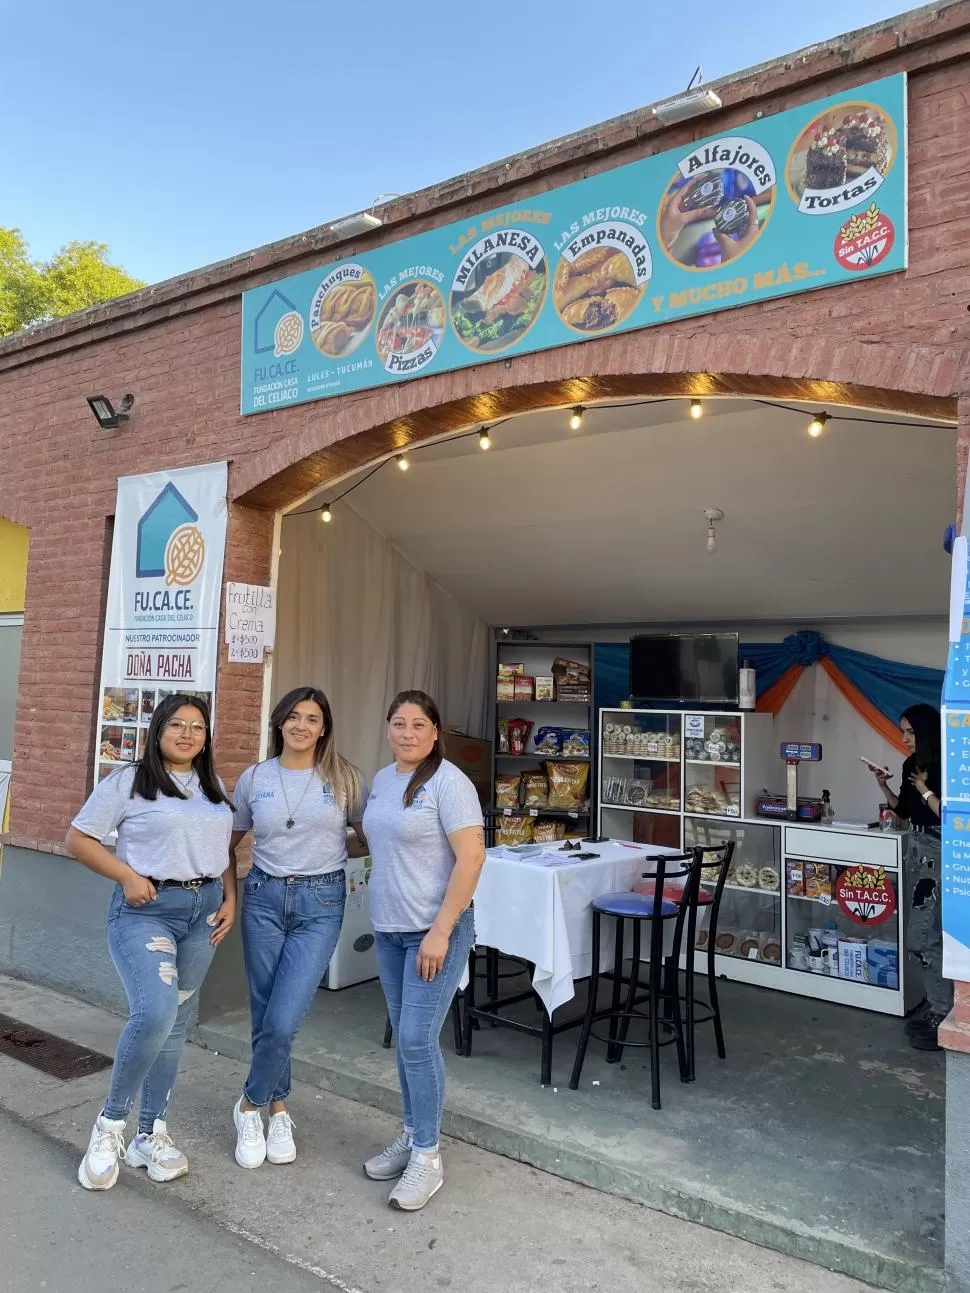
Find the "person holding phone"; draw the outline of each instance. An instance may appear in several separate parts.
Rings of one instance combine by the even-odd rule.
[[[187,1160],[168,1134],[166,1116],[199,991],[216,949],[234,924],[236,903],[235,873],[229,852],[233,810],[213,764],[209,707],[201,698],[178,693],[165,698],[154,710],[142,759],[101,781],[74,820],[65,840],[68,851],[89,869],[115,882],[106,921],[108,949],[128,996],[130,1013],[116,1048],[107,1099],[95,1122],[87,1151],[78,1169],[78,1181],[86,1190],[108,1190],[118,1181],[120,1159],[133,1167],[145,1167],[152,1182],[167,1182],[188,1172]],[[138,1133],[125,1149],[125,1124],[139,1092]],[[116,831],[118,835],[114,853],[101,843]]]
[[[900,729],[904,744],[910,752],[903,765],[901,785],[897,794],[888,784],[892,774],[873,767],[875,778],[900,825],[909,829],[909,842],[904,864],[903,880],[910,907],[906,950],[920,962],[923,970],[925,1000],[905,1024],[911,1045],[918,1050],[938,1050],[937,1030],[953,1004],[953,983],[942,975],[941,862],[941,718],[938,710],[927,704],[916,704],[901,714]]]
[[[445,1094],[445,1070],[439,1042],[441,1028],[468,962],[475,937],[472,900],[485,859],[483,814],[475,787],[462,771],[444,758],[440,716],[434,700],[422,691],[400,692],[388,712],[388,740],[395,762],[376,773],[362,822],[374,863],[369,888],[379,974],[395,1036],[403,1109],[403,1130],[394,1142],[363,1165],[366,1176],[382,1182],[401,1177],[389,1195],[388,1206],[412,1212],[423,1208],[444,1183],[438,1142]]]

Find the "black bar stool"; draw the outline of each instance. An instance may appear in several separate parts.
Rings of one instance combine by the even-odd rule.
[[[667,998],[664,982],[664,945],[666,922],[674,921],[672,955],[675,963],[679,960],[681,936],[690,907],[690,889],[696,890],[700,880],[699,849],[689,853],[660,855],[644,859],[657,869],[643,877],[653,882],[652,894],[626,892],[603,895],[593,900],[592,962],[586,1013],[569,1086],[577,1090],[590,1036],[607,1043],[607,1062],[618,1062],[626,1045],[651,1049],[651,1107],[660,1110],[660,1046],[676,1044],[681,1080],[687,1081],[687,1062],[678,993]],[[613,972],[600,972],[601,922],[603,915],[615,918],[615,951]],[[645,920],[650,922],[649,978],[645,985],[640,978],[641,925]],[[623,975],[624,949],[624,921],[633,921],[631,971],[628,979]],[[629,1042],[627,1034],[631,1019],[645,1019],[649,1028],[647,1042]],[[610,1006],[601,1010],[596,1009],[600,978],[612,980],[613,992]],[[664,894],[669,881],[684,878],[684,901],[673,901]],[[605,1038],[593,1032],[594,1023],[609,1019],[609,1035]],[[628,987],[625,1005],[620,1005],[623,985]],[[661,1001],[670,1008],[660,1016]],[[646,1001],[647,1012],[636,1009]],[[692,900],[696,917],[696,891]]]

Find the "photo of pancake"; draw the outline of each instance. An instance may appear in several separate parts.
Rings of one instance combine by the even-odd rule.
[[[315,297],[310,310],[311,336],[314,344],[321,353],[332,358],[343,358],[356,350],[366,335],[374,318],[377,300],[376,286],[370,273],[364,270],[359,278],[338,282],[325,290],[321,288]]]
[[[786,181],[793,200],[800,202],[805,191],[841,189],[858,181],[873,169],[885,178],[896,156],[897,140],[895,127],[889,115],[873,105],[863,102],[849,102],[828,110],[809,123],[795,140],[786,165]]]
[[[553,282],[553,301],[559,317],[568,326],[579,331],[591,333],[607,330],[624,321],[639,304],[645,285],[637,287],[635,270],[627,256],[613,248],[590,249],[570,263],[565,259],[560,260]]]
[[[392,355],[405,355],[421,352],[431,341],[437,351],[446,323],[446,305],[440,290],[431,282],[424,279],[403,283],[385,302],[378,318],[375,340],[381,363],[386,367]]]
[[[775,184],[758,193],[748,174],[732,167],[705,172],[691,179],[685,179],[679,171],[674,175],[660,206],[658,217],[658,232],[662,249],[674,263],[689,269],[705,270],[718,267],[736,259],[749,249],[760,236],[770,217],[774,204]]]
[[[538,317],[545,299],[548,282],[548,265],[544,256],[535,266],[512,252],[502,251],[486,257],[477,264],[462,289],[453,289],[451,295],[452,324],[459,339],[472,350],[494,353],[505,349],[522,338]]]

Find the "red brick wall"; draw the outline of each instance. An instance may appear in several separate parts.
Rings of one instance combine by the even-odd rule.
[[[796,377],[893,390],[902,409],[913,396],[960,397],[959,462],[970,439],[966,350],[970,327],[970,135],[965,128],[970,102],[970,3],[884,33],[846,55],[827,48],[796,67],[758,72],[726,89],[718,129],[902,69],[910,70],[910,270],[900,274],[530,356],[421,380],[399,388],[335,399],[243,419],[238,415],[240,292],[246,286],[294,272],[353,248],[316,234],[159,288],[0,346],[0,514],[30,527],[31,538],[10,827],[17,838],[52,847],[90,786],[104,586],[105,531],[119,476],[228,458],[232,499],[225,578],[263,583],[271,573],[273,515],[235,500],[306,455],[409,412],[503,387],[522,387],[584,374],[742,374],[773,378],[779,396]],[[692,136],[686,125],[658,137],[653,119],[633,114],[547,150],[411,198],[414,220],[392,222],[386,236],[396,238],[682,142]],[[258,670],[221,663],[218,754],[229,782],[257,751],[262,680]],[[115,432],[99,431],[85,404],[85,394],[137,395],[131,424]],[[706,117],[692,133],[709,134],[713,123]]]

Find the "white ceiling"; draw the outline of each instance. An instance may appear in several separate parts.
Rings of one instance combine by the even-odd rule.
[[[388,464],[334,511],[350,505],[467,608],[493,625],[532,625],[719,620],[770,620],[944,614],[948,604],[948,562],[941,548],[941,534],[955,515],[955,430],[950,426],[876,425],[892,415],[840,412],[852,420],[830,422],[823,437],[813,441],[804,433],[812,410],[796,413],[738,400],[706,400],[702,419],[689,419],[686,399],[624,408],[608,406],[587,410],[581,431],[569,432],[567,410],[523,415],[493,429],[493,448],[482,453],[475,436],[414,451],[407,474]],[[715,554],[707,553],[704,508],[722,508]]]

